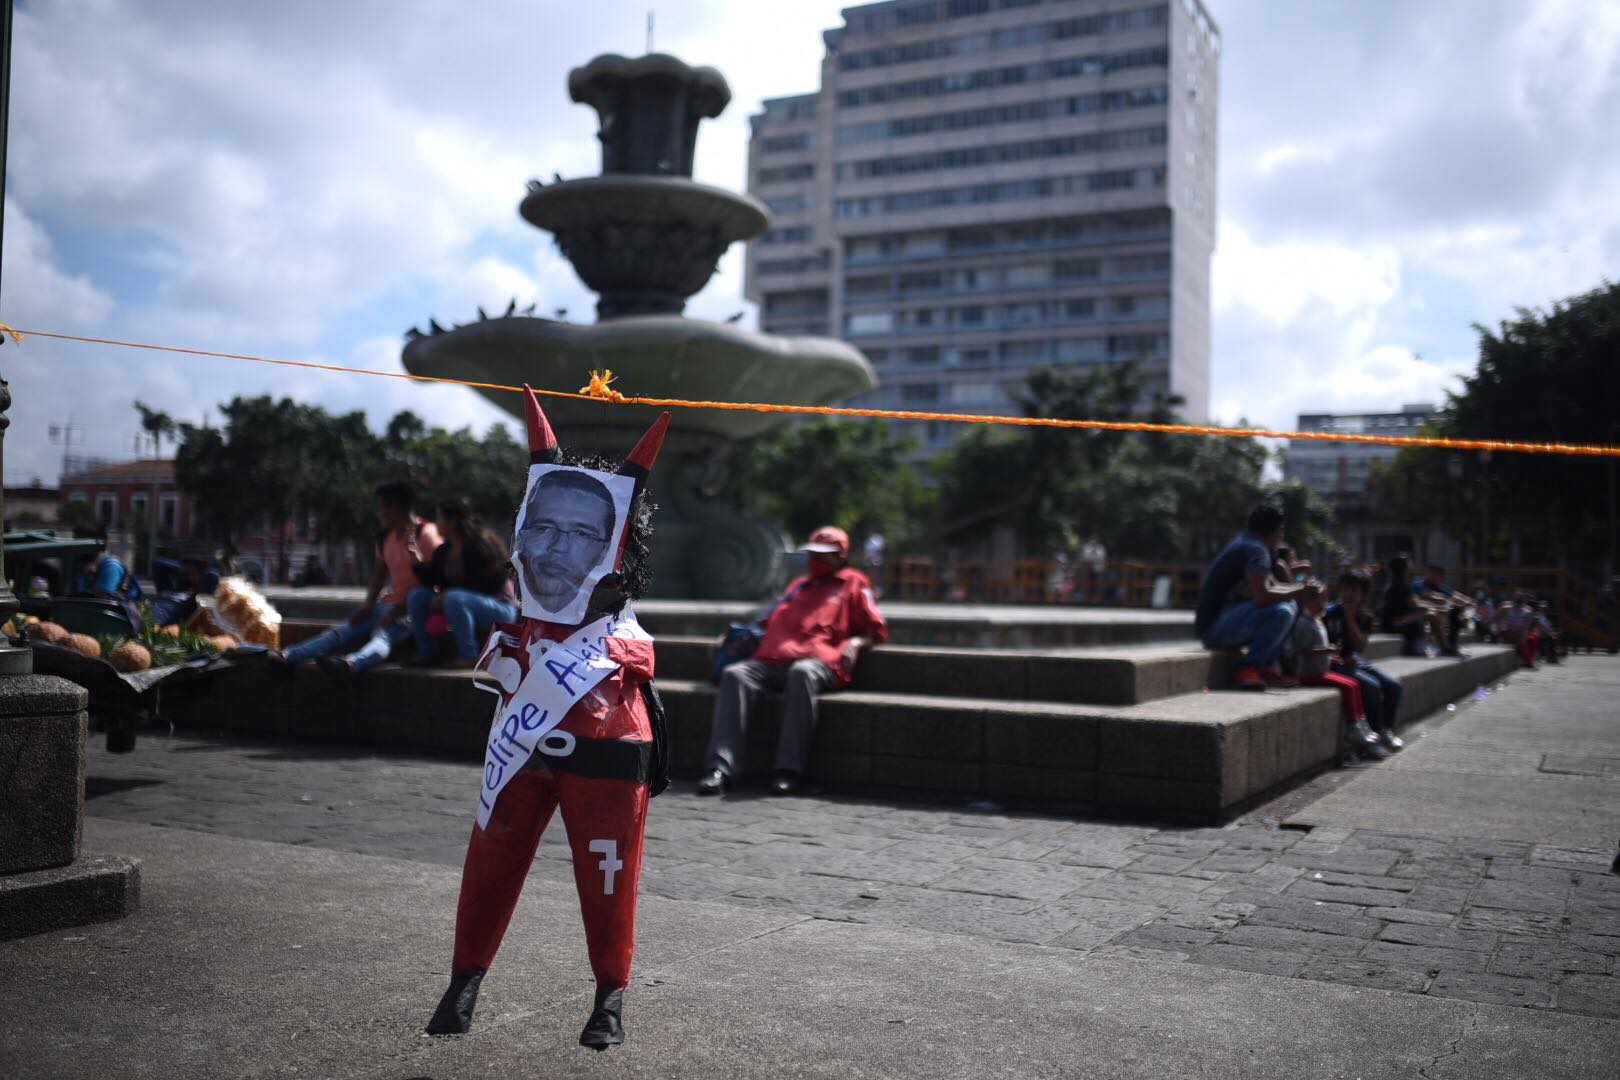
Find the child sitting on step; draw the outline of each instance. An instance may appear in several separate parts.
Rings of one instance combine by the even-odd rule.
[[[1365,713],[1359,684],[1353,676],[1329,670],[1336,649],[1328,642],[1328,635],[1322,616],[1325,609],[1325,597],[1319,594],[1313,597],[1302,597],[1299,615],[1294,624],[1292,636],[1293,650],[1297,660],[1300,685],[1310,686],[1332,686],[1339,690],[1352,746],[1362,757],[1380,760],[1389,757],[1389,752],[1369,726]]]

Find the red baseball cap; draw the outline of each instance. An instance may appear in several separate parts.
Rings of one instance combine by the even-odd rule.
[[[824,554],[836,554],[847,558],[850,542],[847,533],[843,530],[834,526],[824,526],[814,530],[802,550],[806,552]]]

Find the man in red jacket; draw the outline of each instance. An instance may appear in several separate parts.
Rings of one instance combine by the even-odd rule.
[[[797,792],[803,778],[817,718],[817,694],[848,684],[861,650],[887,640],[887,628],[866,575],[848,566],[849,538],[842,529],[826,525],[814,531],[804,549],[808,554],[808,573],[793,582],[764,621],[765,634],[751,659],[726,667],[719,686],[708,750],[707,774],[698,783],[698,794],[719,794],[742,772],[748,722],[763,692],[783,693],[782,722],[770,791],[784,795]]]

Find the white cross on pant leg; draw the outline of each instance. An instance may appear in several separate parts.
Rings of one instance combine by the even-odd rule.
[[[614,891],[614,878],[617,871],[623,868],[623,861],[617,858],[617,848],[616,841],[609,839],[597,839],[589,842],[588,848],[591,852],[600,854],[604,857],[599,865],[604,875],[603,895],[612,895]]]

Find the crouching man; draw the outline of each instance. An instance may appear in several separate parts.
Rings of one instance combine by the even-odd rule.
[[[817,718],[817,695],[848,684],[861,651],[887,639],[887,629],[867,576],[847,565],[849,538],[842,529],[826,525],[816,530],[803,550],[808,554],[808,573],[793,582],[764,621],[764,635],[751,659],[727,667],[721,678],[715,705],[705,774],[698,784],[698,794],[717,795],[742,773],[748,725],[763,692],[783,693],[781,724],[771,791],[783,795],[795,793],[802,784]]]

